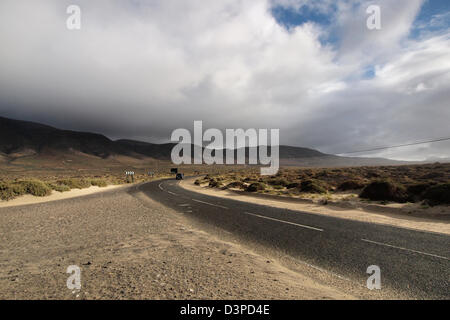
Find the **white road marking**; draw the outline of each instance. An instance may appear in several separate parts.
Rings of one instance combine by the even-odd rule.
[[[322,232],[325,230],[309,226],[299,224],[287,221],[277,219],[252,213],[246,212],[244,212],[245,214],[261,218],[269,220],[276,221],[282,223],[296,226],[304,228],[321,232]]]
[[[223,209],[227,209],[228,210],[229,208],[222,206],[214,204],[213,204],[206,202],[194,199],[190,199],[193,201],[208,205],[221,208]]]
[[[177,194],[170,191],[166,191],[162,186],[162,184],[161,182],[158,186],[160,190],[165,191],[170,194],[175,196],[179,196]]]
[[[448,260],[450,260],[450,258],[445,257],[437,255],[419,251],[411,249],[400,247],[388,244],[378,242],[365,239],[360,239],[365,242],[388,247],[395,248],[401,250],[412,252],[420,254],[438,258]]]

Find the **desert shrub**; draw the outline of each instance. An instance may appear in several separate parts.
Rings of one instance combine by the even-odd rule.
[[[316,178],[317,177],[325,178],[330,176],[330,175],[327,171],[323,170],[325,171],[322,171],[316,174]]]
[[[277,178],[275,179],[271,179],[267,181],[268,184],[274,186],[278,186],[285,187],[290,183],[286,180],[281,178]]]
[[[13,184],[5,182],[0,182],[0,199],[3,200],[10,200],[20,195],[25,193],[25,189],[23,188],[15,188]]]
[[[247,192],[253,192],[262,191],[266,189],[266,185],[262,183],[258,182],[257,183],[253,183],[249,185],[246,189]]]
[[[447,184],[442,184],[430,187],[424,194],[422,198],[427,201],[430,205],[450,204],[450,183],[445,183]]]
[[[103,179],[91,179],[90,182],[92,186],[105,187],[108,185],[107,181]]]
[[[369,171],[367,172],[366,172],[365,176],[370,179],[373,178],[377,178],[381,177],[380,173],[376,171]]]
[[[427,190],[432,186],[436,184],[430,183],[423,183],[421,184],[410,185],[407,189],[407,193],[411,195],[412,196],[420,196]]]
[[[314,175],[314,172],[310,169],[303,169],[305,170],[300,170],[299,173],[299,177],[303,177],[302,178],[306,176],[310,177]]]
[[[59,192],[66,192],[71,190],[69,186],[62,184],[52,183],[48,183],[48,186],[52,189]]]
[[[66,179],[58,180],[57,183],[60,184],[65,185],[72,189],[82,189],[87,188],[91,186],[91,181],[84,179],[74,178],[70,178],[72,179]]]
[[[237,188],[242,189],[244,188],[244,184],[240,181],[235,181],[230,183],[225,187],[228,188]]]
[[[197,179],[196,179],[194,183],[196,185],[201,185],[201,181],[203,180]]]
[[[440,177],[443,175],[439,172],[431,172],[429,173],[424,175],[419,178],[421,179],[435,179]]]
[[[361,198],[368,199],[374,201],[384,201],[405,202],[409,199],[406,190],[401,186],[396,184],[389,180],[381,180],[379,181],[374,181],[364,188],[360,195]]]
[[[50,195],[52,190],[51,189],[48,185],[41,181],[37,180],[25,180],[21,181],[15,182],[13,184],[13,188],[14,192],[18,195],[25,194],[30,194],[35,196],[42,197]]]
[[[209,183],[209,187],[216,188],[223,186],[223,184],[219,181],[215,179],[211,179]]]
[[[345,181],[338,186],[338,190],[343,191],[354,190],[361,189],[365,187],[365,183],[363,181],[359,180],[348,180],[346,181]]]
[[[301,184],[297,182],[293,183],[289,183],[286,187],[288,189],[300,188]]]
[[[306,180],[301,182],[300,189],[303,192],[311,193],[315,193],[322,194],[327,193],[327,190],[319,181],[315,180]]]

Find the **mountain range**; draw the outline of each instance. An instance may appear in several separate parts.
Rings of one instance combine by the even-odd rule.
[[[102,134],[64,130],[43,124],[0,117],[0,158],[9,160],[27,157],[48,157],[52,155],[71,154],[84,155],[88,157],[95,157],[101,159],[106,159],[117,156],[123,156],[138,160],[154,159],[170,161],[172,148],[177,144],[172,143],[158,144],[124,139],[118,140],[112,140]],[[287,166],[349,166],[372,165],[390,165],[401,164],[401,162],[379,158],[342,157],[323,153],[313,149],[288,146],[280,146],[280,164]],[[246,154],[250,152],[247,147]]]

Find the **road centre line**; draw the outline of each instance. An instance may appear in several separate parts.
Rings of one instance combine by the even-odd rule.
[[[277,219],[252,213],[246,212],[243,213],[245,214],[257,217],[264,219],[270,220],[282,223],[296,226],[316,231],[322,232],[325,230],[317,228],[305,225],[303,225],[287,221]]]
[[[411,249],[400,247],[388,244],[378,242],[370,240],[365,239],[361,239],[362,241],[373,244],[389,247],[401,250],[412,252],[419,254],[425,255],[437,258],[448,260],[450,260],[450,258],[445,257],[437,255],[419,251]]]
[[[222,206],[214,204],[213,204],[206,202],[194,199],[190,199],[193,201],[208,205],[221,208],[223,209],[227,209],[228,210],[229,208]]]

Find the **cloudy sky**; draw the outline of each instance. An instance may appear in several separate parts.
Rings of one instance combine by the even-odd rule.
[[[132,0],[128,1],[84,0],[0,0],[0,115],[50,124],[61,128],[99,132],[111,138],[131,138],[154,142],[166,142],[175,128],[192,128],[194,120],[204,120],[204,128],[279,128],[281,143],[316,148],[323,152],[340,153],[438,138],[450,137],[450,0],[341,0]],[[418,160],[434,157],[450,157],[450,142],[443,142],[358,154],[403,159]],[[371,3],[381,7],[381,30],[368,30],[366,10]],[[68,30],[66,25],[68,5],[78,5],[81,9],[81,30]]]

